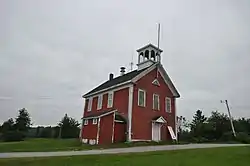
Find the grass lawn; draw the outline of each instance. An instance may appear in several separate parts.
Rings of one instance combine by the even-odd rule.
[[[169,151],[155,152],[149,152],[133,154],[106,155],[79,156],[67,157],[59,157],[37,158],[8,159],[0,159],[0,166],[45,166],[80,166],[84,165],[89,166],[132,166],[130,165],[139,166],[177,166],[240,166],[245,166],[249,165],[250,161],[250,147],[228,147],[226,148],[200,149],[184,150]]]
[[[113,148],[130,147],[135,146],[139,146],[156,145],[171,144],[168,142],[162,142],[158,143],[154,142],[144,142],[128,143],[124,143],[108,145],[85,145],[80,143],[78,139],[43,139],[38,138],[34,139],[28,139],[24,141],[18,142],[0,142],[0,153],[3,152],[27,152],[44,151],[42,152],[49,151],[60,151],[79,150],[98,149]]]

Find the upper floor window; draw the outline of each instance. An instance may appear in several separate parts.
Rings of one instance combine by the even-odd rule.
[[[145,107],[146,105],[146,94],[145,90],[139,89],[138,90],[138,106],[140,106]]]
[[[107,109],[108,108],[113,107],[113,95],[114,93],[113,92],[109,92],[108,95]]]
[[[159,95],[157,94],[153,94],[153,109],[156,110],[160,110],[160,108]]]
[[[102,105],[103,95],[99,95],[98,97],[97,110],[98,110],[102,108]]]
[[[85,120],[84,121],[84,125],[88,125],[88,119],[87,119]]]
[[[89,98],[88,103],[88,110],[86,111],[91,111],[92,105],[92,98]]]
[[[171,111],[171,98],[166,97],[165,100],[165,111],[170,113]]]

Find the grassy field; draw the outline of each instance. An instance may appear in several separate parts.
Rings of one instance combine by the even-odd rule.
[[[42,152],[49,151],[59,151],[80,150],[96,149],[117,148],[124,147],[141,146],[156,145],[171,144],[168,142],[155,143],[153,142],[145,142],[129,143],[124,143],[108,145],[93,145],[95,146],[81,144],[78,139],[29,139],[24,141],[18,142],[0,142],[0,152],[27,152],[44,151]]]
[[[10,159],[0,159],[0,165],[3,166],[61,166],[80,166],[84,165],[89,166],[137,166],[150,166],[154,165],[159,166],[219,166],[245,166],[249,165],[250,161],[250,147],[229,147],[225,148],[201,149],[186,150],[182,150],[159,152],[142,153],[132,154],[106,155],[79,156],[67,157],[34,158]]]

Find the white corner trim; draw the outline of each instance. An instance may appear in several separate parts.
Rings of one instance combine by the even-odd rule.
[[[176,139],[178,142],[178,135],[177,122],[177,115],[176,111],[177,113],[176,108],[176,100],[174,97],[174,103],[173,101],[174,105],[174,109],[175,108],[173,112],[175,113],[175,131]]]
[[[87,97],[93,96],[93,97],[101,93],[105,92],[109,90],[113,90],[113,89],[121,87],[120,86],[124,86],[124,85],[132,83],[131,82],[131,80],[118,84],[115,85],[101,90],[87,95],[84,95],[81,97],[85,98],[89,98]],[[125,87],[122,87],[122,89],[123,88]]]
[[[132,130],[132,116],[133,100],[133,95],[134,87],[132,84],[129,88],[129,95],[128,110],[128,139],[129,143],[132,139],[131,140]]]
[[[98,125],[97,134],[96,141],[97,139],[97,144],[99,144],[99,140],[100,126],[100,118],[98,118]]]
[[[114,143],[114,135],[115,121],[115,111],[113,114],[113,120],[112,133],[112,143]]]

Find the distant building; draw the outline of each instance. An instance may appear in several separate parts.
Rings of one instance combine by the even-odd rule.
[[[84,143],[95,144],[105,144],[129,141],[163,141],[172,139],[176,139],[176,98],[180,97],[178,92],[161,63],[161,56],[162,50],[151,44],[149,44],[137,50],[138,54],[138,60],[137,69],[128,73],[125,72],[125,68],[121,67],[120,76],[114,78],[114,74],[109,74],[109,79],[105,82],[82,96],[85,98],[85,105],[84,109],[82,127],[80,136]]]

